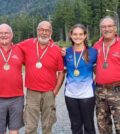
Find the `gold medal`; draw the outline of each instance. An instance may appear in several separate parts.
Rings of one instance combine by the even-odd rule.
[[[75,68],[74,72],[74,76],[79,76],[80,75],[80,71],[78,70],[78,66],[82,57],[84,50],[84,45],[82,49],[82,50],[78,58],[78,61],[76,58],[76,53],[74,49],[74,64]]]
[[[79,76],[80,75],[80,71],[77,69],[75,69],[74,72],[74,76]]]
[[[46,53],[49,47],[49,44],[43,52],[41,56],[40,55],[39,53],[38,42],[36,44],[36,48],[38,61],[35,65],[37,69],[43,68],[42,67],[42,63],[40,62],[43,57]]]
[[[41,62],[37,62],[36,64],[36,68],[40,69],[41,67],[42,69],[42,63]]]
[[[6,70],[9,70],[10,69],[10,65],[6,63],[3,67],[5,71]]]
[[[10,68],[10,64],[9,66],[8,62],[10,59],[12,52],[12,47],[9,53],[7,59],[4,54],[5,53],[3,53],[1,48],[0,47],[0,51],[2,55],[3,59],[5,63],[3,66],[4,71],[5,70],[9,70]]]

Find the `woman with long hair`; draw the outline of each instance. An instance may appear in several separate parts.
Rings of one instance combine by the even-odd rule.
[[[84,25],[78,24],[77,24],[73,26],[70,31],[70,39],[73,45],[66,49],[66,54],[64,57],[65,66],[67,71],[66,79],[65,92],[65,100],[71,123],[72,134],[95,134],[94,119],[94,108],[95,104],[94,89],[93,70],[94,64],[96,61],[97,56],[97,52],[94,48],[90,47],[88,47],[87,42],[87,31]]]

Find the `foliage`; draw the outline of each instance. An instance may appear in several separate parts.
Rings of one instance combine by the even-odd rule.
[[[2,6],[0,6],[0,24],[2,23],[6,23],[12,26],[15,35],[14,38],[14,42],[18,42],[27,38],[31,37],[36,36],[36,28],[39,22],[44,19],[48,20],[48,15],[53,13],[54,11],[54,7],[56,3],[58,0],[39,0],[4,0],[0,0],[0,2]]]
[[[14,33],[14,42],[18,42],[27,38],[34,37],[36,36],[36,28],[39,22],[42,18],[41,17],[37,17],[31,16],[31,17],[27,14],[23,13],[25,14],[22,13],[20,14],[15,15],[13,19],[11,19],[6,16],[2,17],[4,16],[0,16],[0,21],[1,23],[5,23],[9,24],[12,28]]]
[[[69,29],[73,24],[80,23],[84,24],[89,32],[89,37],[87,38],[91,39],[92,44],[93,43],[100,37],[99,26],[99,22],[101,18],[107,15],[110,15],[116,17],[116,12],[118,12],[119,14],[118,7],[120,7],[120,2],[117,0],[109,0],[111,1],[105,0],[73,0],[63,0],[59,1],[56,8],[55,13],[53,17],[53,24],[55,28],[55,32],[53,37],[57,40],[66,40],[67,34],[64,33],[68,33]],[[108,9],[111,11],[107,12],[107,10]],[[67,31],[66,31],[65,27],[66,28],[67,26]],[[120,14],[119,15],[120,17]]]
[[[68,42],[61,40],[57,42],[56,43],[61,47],[68,47],[72,45],[71,42]]]
[[[0,15],[7,15],[22,13],[26,13],[32,15],[40,15],[40,14],[45,17],[49,14],[53,13],[54,9],[54,7],[56,3],[59,0],[0,0],[1,5],[0,8]]]
[[[116,16],[117,13],[120,19],[120,4],[119,0],[67,0],[17,0],[0,0],[1,5],[0,8],[0,23],[7,23],[11,25],[15,34],[14,41],[17,42],[23,40],[27,38],[36,36],[36,28],[38,24],[41,20],[48,20],[52,21],[53,27],[53,39],[57,41],[60,41],[60,43],[66,45],[63,41],[69,42],[69,30],[71,26],[77,23],[81,23],[84,24],[89,32],[89,38],[92,43],[98,39],[100,35],[99,28],[99,22],[101,18],[107,15],[110,15],[115,17],[116,20],[117,14]],[[110,11],[105,11],[108,9]]]
[[[83,2],[85,1],[75,0],[76,1],[68,0],[62,0],[58,2],[55,12],[53,19],[53,25],[56,29],[56,31],[54,35],[55,38],[59,40],[60,39],[62,39],[68,41],[68,34],[70,27],[74,24],[79,23],[83,23],[87,24],[88,22],[88,18],[89,18],[87,14],[90,14],[86,11],[88,11],[85,3]],[[85,11],[84,13],[84,9],[86,9]],[[56,35],[57,32],[57,37]]]

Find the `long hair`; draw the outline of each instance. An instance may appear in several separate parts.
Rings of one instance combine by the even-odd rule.
[[[88,50],[89,46],[88,48],[87,37],[84,41],[85,46],[86,48],[83,53],[83,56],[86,62],[88,63],[89,61],[89,55]],[[87,35],[87,30],[85,26],[81,24],[75,24],[70,30],[70,36],[72,34],[74,29],[77,28],[79,28],[83,30],[85,35]],[[74,44],[74,43],[72,39],[71,40],[71,36],[70,39],[72,43],[73,46]]]

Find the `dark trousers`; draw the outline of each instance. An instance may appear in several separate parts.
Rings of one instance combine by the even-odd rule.
[[[95,99],[94,97],[90,98],[80,99],[76,99],[65,96],[66,105],[68,110],[69,116],[71,123],[72,134],[95,134],[94,119],[94,113]]]

